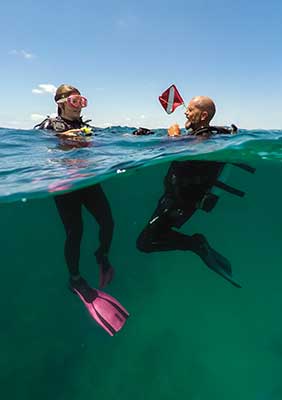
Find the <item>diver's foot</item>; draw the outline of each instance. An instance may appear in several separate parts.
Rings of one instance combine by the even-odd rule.
[[[97,291],[89,286],[87,282],[84,278],[80,277],[81,278],[77,279],[70,278],[70,288],[76,295],[78,291],[85,300],[86,302],[91,303],[94,301],[97,296]]]
[[[99,266],[99,289],[101,289],[108,285],[112,280],[114,276],[114,270],[107,256],[108,255],[99,255],[97,251],[96,254],[95,252],[97,262]]]
[[[232,270],[230,262],[223,256],[212,248],[209,244],[207,240],[204,235],[200,234],[195,234],[192,236],[196,241],[197,245],[197,249],[195,252],[198,254],[208,267],[218,272],[223,272],[227,274],[231,277],[232,275]]]

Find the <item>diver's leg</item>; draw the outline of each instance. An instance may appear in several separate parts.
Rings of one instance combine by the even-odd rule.
[[[194,250],[197,243],[193,236],[183,234],[172,229],[173,226],[180,227],[193,215],[197,208],[193,204],[184,211],[173,207],[173,200],[165,194],[160,200],[156,209],[145,229],[142,231],[137,240],[137,248],[143,252],[167,251],[174,250]]]
[[[210,246],[206,238],[202,234],[186,235],[172,229],[173,226],[179,227],[191,217],[196,210],[196,207],[192,202],[190,208],[186,207],[185,211],[175,208],[169,197],[163,196],[159,203],[157,208],[150,221],[137,239],[137,247],[140,251],[148,253],[159,251],[184,250],[188,250],[192,251],[200,257],[207,266],[228,280],[233,284],[238,287],[236,283],[231,280],[232,272],[231,266],[228,260]]]
[[[65,258],[69,272],[71,277],[78,278],[79,276],[79,267],[80,249],[81,237],[82,239],[83,226],[81,212],[81,203],[79,197],[79,191],[75,191],[77,192],[73,192],[61,195],[55,196],[55,200],[56,206],[64,226],[66,234],[65,246],[64,250]]]
[[[101,185],[97,184],[90,187],[83,189],[83,204],[96,220],[99,226],[99,240],[100,242],[99,247],[95,253],[96,259],[100,269],[100,280],[99,287],[102,288],[112,281],[114,271],[108,259],[108,253],[109,253],[113,235],[114,223],[110,206],[106,196],[102,189]]]
[[[144,230],[142,231],[137,240],[137,247],[140,251],[149,253],[152,252],[164,251],[179,250],[188,250],[195,251],[197,246],[197,241],[194,240],[193,236],[187,235],[177,232],[170,228],[163,230],[156,229],[148,224]]]

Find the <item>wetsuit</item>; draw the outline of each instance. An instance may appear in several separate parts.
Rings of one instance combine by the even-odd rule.
[[[34,129],[44,129],[53,130],[56,132],[64,132],[68,130],[75,129],[79,129],[83,127],[91,127],[88,122],[90,122],[90,120],[86,121],[83,121],[81,116],[79,119],[71,121],[64,118],[58,115],[54,118],[48,117],[43,121],[35,126]]]
[[[187,222],[197,209],[201,207],[202,201],[222,170],[224,164],[215,162],[187,161],[181,162],[173,161],[164,180],[165,192],[159,201],[156,209],[147,225],[137,240],[137,246],[139,250],[146,252],[174,250],[192,250],[196,251],[198,243],[193,236],[185,235],[172,229],[174,227],[179,228],[186,222]],[[210,198],[206,197],[205,204],[208,212],[208,207],[212,208],[217,199],[211,194],[209,194]]]
[[[64,194],[55,196],[55,202],[66,232],[65,251],[65,257],[69,272],[71,276],[75,276],[79,275],[79,269],[80,247],[83,232],[82,209],[83,205],[96,220],[99,225],[100,230],[99,234],[100,244],[95,254],[98,263],[104,268],[110,267],[107,256],[110,249],[113,233],[113,229],[114,225],[111,211],[109,203],[100,184],[96,184],[91,186],[78,190]],[[73,121],[65,120],[60,115],[55,118],[48,118],[41,123],[35,126],[36,129],[50,129],[60,133],[71,129],[78,129],[89,125],[80,119]]]
[[[159,201],[157,207],[150,220],[140,235],[137,240],[137,247],[140,251],[147,252],[175,250],[191,250],[198,253],[200,248],[199,235],[197,234],[191,236],[175,231],[173,227],[180,228],[184,223],[188,221],[197,209],[202,208],[206,211],[210,211],[214,207],[218,197],[209,192],[225,165],[225,163],[204,161],[173,161],[170,166],[164,181],[165,192]],[[214,133],[232,133],[228,130],[218,130],[218,127],[209,127],[191,133],[193,135],[208,138]]]

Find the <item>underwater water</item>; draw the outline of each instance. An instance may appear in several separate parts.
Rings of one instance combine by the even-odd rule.
[[[190,400],[282,400],[282,252],[281,247],[282,205],[282,131],[242,131],[234,137],[221,136],[202,143],[185,137],[168,139],[162,130],[150,137],[133,137],[130,128],[115,127],[104,130],[85,143],[62,143],[50,133],[0,129],[1,143],[0,155],[1,277],[0,383],[2,399],[83,400],[88,398],[138,400],[185,398]],[[68,277],[63,254],[64,232],[52,195],[90,185],[100,181],[110,202],[115,222],[115,229],[110,258],[116,272],[115,278],[106,291],[119,299],[131,315],[123,330],[112,339],[92,321],[80,300],[68,290]],[[229,168],[227,183],[247,192],[243,199],[222,191],[215,209],[209,213],[199,210],[180,230],[186,234],[203,233],[212,245],[230,260],[234,274],[243,287],[238,290],[206,267],[200,258],[190,251],[176,251],[146,254],[136,250],[136,239],[152,214],[163,191],[163,180],[171,161],[188,159],[213,160],[232,163],[241,162],[256,168],[254,175],[233,166]],[[94,287],[98,281],[98,270],[93,252],[98,244],[98,228],[92,217],[85,211],[81,263],[81,272]]]

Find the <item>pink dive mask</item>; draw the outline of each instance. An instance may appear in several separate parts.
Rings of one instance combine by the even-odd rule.
[[[59,99],[57,102],[58,103],[62,103],[67,102],[67,104],[73,108],[77,109],[78,108],[82,108],[87,107],[87,98],[84,97],[80,95],[74,95],[71,95],[66,98]]]

